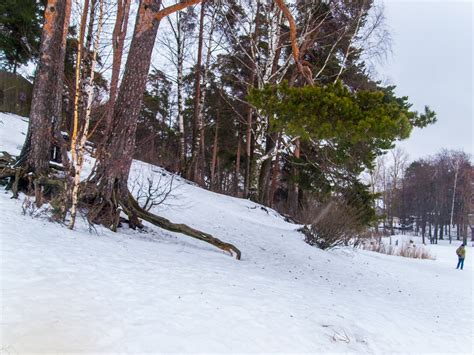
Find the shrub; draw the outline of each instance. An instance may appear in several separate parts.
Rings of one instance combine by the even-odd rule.
[[[342,245],[348,245],[352,243],[357,243],[357,240],[362,237],[366,227],[360,223],[360,217],[358,211],[354,208],[350,206],[340,199],[333,198],[327,202],[313,207],[309,210],[305,211],[305,219],[312,221],[299,230],[305,235],[305,240],[308,244],[317,246],[322,249],[327,249]]]
[[[382,241],[373,239],[368,242],[361,243],[361,249],[367,250],[389,255],[406,257],[418,259],[430,259],[434,261],[435,257],[431,255],[430,251],[423,245],[416,245],[411,239],[407,244],[406,242],[399,245],[388,245]]]

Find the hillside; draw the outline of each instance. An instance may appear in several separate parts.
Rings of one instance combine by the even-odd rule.
[[[236,245],[242,252],[242,260],[238,261],[207,244],[149,226],[143,232],[124,228],[115,234],[99,226],[91,230],[83,220],[79,222],[76,231],[71,231],[40,213],[35,218],[22,214],[22,199],[12,201],[10,193],[2,189],[0,207],[1,243],[1,353],[56,352],[193,352],[240,352],[350,352],[365,353],[410,352],[427,353],[440,352],[471,353],[473,349],[472,248],[468,247],[465,270],[455,270],[456,257],[454,251],[459,244],[430,246],[437,260],[416,260],[345,248],[323,251],[305,244],[295,225],[286,222],[278,213],[249,201],[216,194],[202,189],[174,176],[171,196],[155,212],[176,222],[182,222]],[[18,155],[27,125],[26,120],[14,115],[0,114],[0,149]],[[173,175],[157,167],[136,160],[133,165],[131,188],[148,175],[163,183],[169,182]]]

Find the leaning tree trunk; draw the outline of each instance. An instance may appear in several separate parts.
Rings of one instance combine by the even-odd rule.
[[[151,56],[159,24],[154,18],[155,13],[159,11],[161,0],[144,0],[140,4],[137,14],[135,28],[120,89],[115,103],[110,133],[106,138],[106,142],[99,152],[97,167],[92,180],[99,190],[94,192],[95,197],[93,207],[89,212],[89,220],[110,226],[115,225],[119,214],[119,201],[128,199],[128,191],[127,182],[134,152],[136,128],[151,60]]]
[[[47,174],[49,167],[51,145],[54,125],[58,126],[61,121],[61,103],[66,39],[71,7],[71,0],[48,0],[45,10],[40,52],[40,58],[34,85],[27,136],[19,158],[16,164],[38,176]]]
[[[141,227],[140,218],[160,227],[174,232],[178,232],[209,243],[240,258],[241,254],[239,250],[231,244],[223,242],[209,235],[182,224],[175,224],[161,217],[154,215],[140,207],[129,191],[127,184],[134,152],[136,128],[150,64],[153,47],[159,24],[158,15],[168,16],[171,8],[177,11],[199,1],[197,0],[188,0],[160,11],[161,0],[142,0],[139,8],[133,37],[122,81],[114,109],[111,133],[99,153],[98,163],[93,176],[90,180],[84,195],[85,200],[91,204],[88,217],[91,222],[103,224],[116,231],[122,209],[128,216],[131,228]]]

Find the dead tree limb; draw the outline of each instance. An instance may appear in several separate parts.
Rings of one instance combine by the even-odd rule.
[[[119,203],[123,209],[131,219],[135,219],[140,218],[154,225],[169,231],[180,233],[205,242],[215,246],[223,251],[228,252],[231,256],[235,256],[237,260],[241,260],[241,253],[239,249],[232,244],[224,242],[217,238],[216,238],[209,234],[198,230],[183,224],[179,224],[173,223],[167,219],[153,214],[141,208],[133,196],[130,193],[127,201],[119,201]]]

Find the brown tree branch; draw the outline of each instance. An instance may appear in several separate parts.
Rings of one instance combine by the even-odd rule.
[[[298,70],[309,85],[313,85],[313,81],[312,77],[311,72],[307,67],[305,68],[301,62],[299,49],[297,41],[297,33],[296,24],[293,16],[283,0],[274,0],[277,5],[278,6],[289,23],[290,31],[290,39],[292,50],[293,57]]]
[[[202,2],[204,0],[185,0],[185,1],[169,6],[159,11],[155,14],[155,21],[159,21],[165,17],[170,15],[171,14],[184,9],[190,6],[198,4]]]

